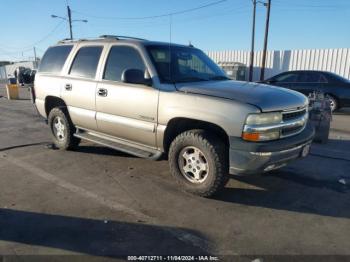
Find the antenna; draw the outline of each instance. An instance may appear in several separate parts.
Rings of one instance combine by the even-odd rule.
[[[172,16],[170,13],[169,18],[169,38],[170,40],[169,42],[171,45],[172,41]]]

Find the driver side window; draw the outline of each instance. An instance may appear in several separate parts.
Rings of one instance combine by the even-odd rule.
[[[103,79],[107,80],[116,81],[121,81],[121,76],[125,69],[138,69],[144,71],[146,68],[143,61],[141,56],[138,51],[134,48],[129,46],[113,46],[110,51],[108,57],[105,68]]]

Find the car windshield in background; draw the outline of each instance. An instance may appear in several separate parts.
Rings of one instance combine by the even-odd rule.
[[[229,80],[224,71],[200,50],[192,47],[183,47],[159,45],[160,46],[148,46],[147,48],[153,62],[154,63],[161,81],[161,82],[170,83],[195,82],[199,81],[222,80]]]

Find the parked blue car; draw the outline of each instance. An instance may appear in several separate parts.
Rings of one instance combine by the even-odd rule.
[[[288,71],[277,75],[264,81],[261,81],[261,83],[283,87],[297,91],[307,95],[316,91],[320,91],[327,95],[330,100],[332,112],[343,107],[350,107],[350,80],[333,73],[324,71],[319,71],[303,70],[301,71]]]

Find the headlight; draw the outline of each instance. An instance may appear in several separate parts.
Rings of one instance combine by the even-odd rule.
[[[257,142],[260,141],[264,141],[275,140],[280,138],[280,132],[279,128],[274,129],[273,126],[282,123],[282,114],[277,112],[278,113],[269,113],[251,114],[247,117],[242,136],[244,140]]]
[[[259,114],[251,114],[247,116],[246,123],[248,125],[260,125],[277,124],[282,122],[282,114],[280,113],[263,113]]]

